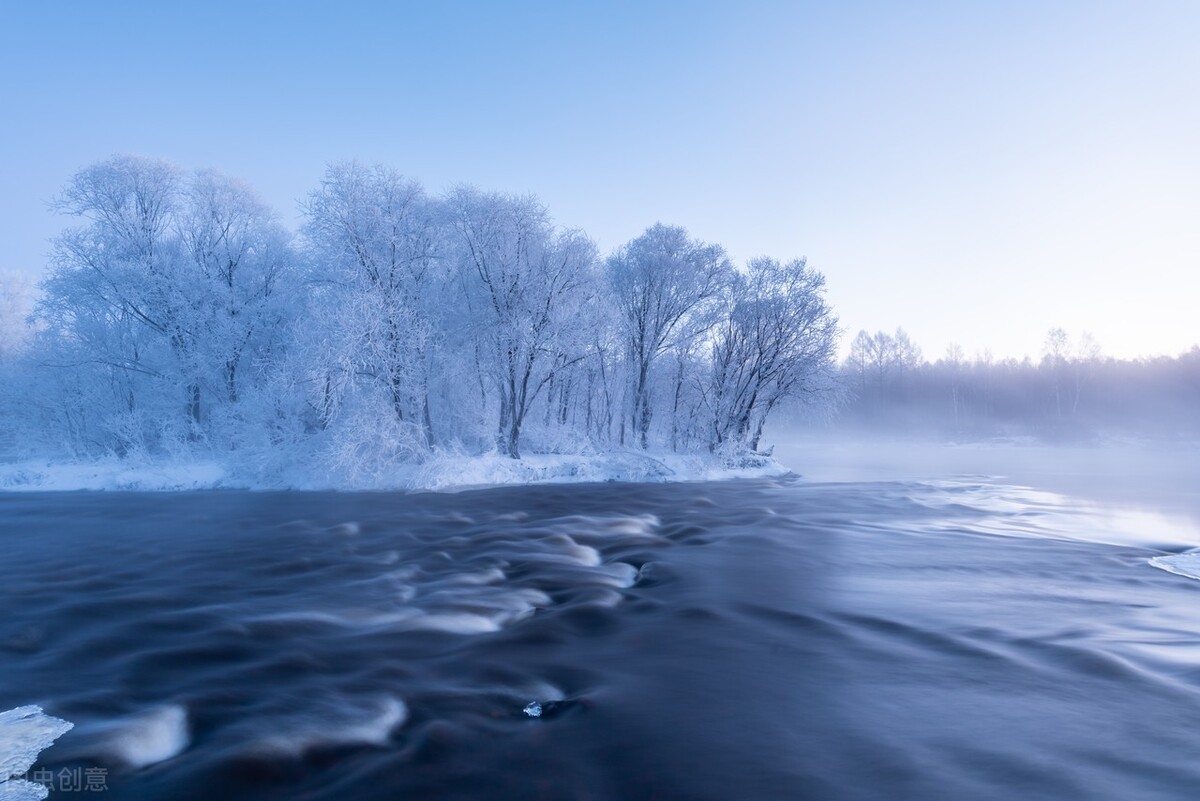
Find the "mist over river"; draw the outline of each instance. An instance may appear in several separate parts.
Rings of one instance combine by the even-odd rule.
[[[998,799],[1193,799],[1200,782],[1200,581],[1149,564],[1200,546],[1197,520],[1130,504],[1102,506],[993,478],[951,473],[889,480],[791,478],[684,484],[590,484],[493,489],[454,493],[13,493],[0,495],[0,710],[33,703],[76,726],[43,754],[37,768],[55,772],[104,768],[106,799]],[[51,799],[75,797],[72,788],[52,787]]]

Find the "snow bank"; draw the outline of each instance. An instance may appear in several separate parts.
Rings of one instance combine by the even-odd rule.
[[[174,491],[215,489],[390,490],[451,490],[540,483],[701,481],[786,475],[789,471],[773,459],[755,454],[733,459],[707,455],[660,454],[627,451],[597,454],[530,454],[517,461],[494,453],[474,456],[451,454],[435,455],[419,465],[404,465],[369,476],[324,474],[299,465],[278,476],[253,475],[210,461],[192,461],[113,458],[86,462],[32,461],[0,464],[0,491],[61,491],[84,490]]]
[[[160,491],[209,489],[227,486],[227,471],[214,462],[187,461],[170,461],[109,458],[83,462],[55,461],[30,461],[0,464],[0,490],[33,491],[110,490],[149,490]]]
[[[730,464],[712,456],[617,452],[595,455],[534,454],[515,460],[496,454],[480,456],[436,457],[423,465],[410,483],[410,487],[439,490],[518,484],[595,482],[606,481],[636,482],[698,481],[787,474],[787,470],[770,458],[762,457],[739,464]]]

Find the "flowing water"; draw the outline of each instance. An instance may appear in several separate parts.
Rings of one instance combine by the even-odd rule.
[[[1185,519],[1082,505],[1059,496],[982,480],[815,483],[792,478],[703,484],[542,486],[442,494],[241,493],[8,494],[0,496],[0,710],[32,704],[75,724],[37,763],[59,799],[73,797],[84,770],[104,779],[104,799],[143,799],[1186,799],[1200,792],[1200,586],[1187,573],[1200,532]]]

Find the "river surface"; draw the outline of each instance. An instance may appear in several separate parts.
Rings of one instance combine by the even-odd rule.
[[[76,725],[42,756],[37,768],[65,777],[102,769],[106,799],[995,799],[1191,799],[1200,791],[1200,581],[1149,564],[1200,546],[1196,521],[1140,509],[1103,507],[987,478],[821,482],[796,478],[699,484],[542,486],[437,494],[245,493],[36,493],[0,495],[0,710],[34,703]],[[54,785],[51,798],[72,798],[80,788]]]

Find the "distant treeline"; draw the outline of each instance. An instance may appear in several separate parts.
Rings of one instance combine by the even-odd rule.
[[[835,425],[983,437],[1027,434],[1047,438],[1076,438],[1104,434],[1164,437],[1200,437],[1200,346],[1176,357],[1122,360],[1104,356],[1096,342],[1086,333],[1072,339],[1062,328],[1049,331],[1039,360],[994,359],[986,355],[967,360],[959,347],[952,345],[942,357],[930,362],[901,328],[894,333],[860,331],[840,372],[849,393]]]

